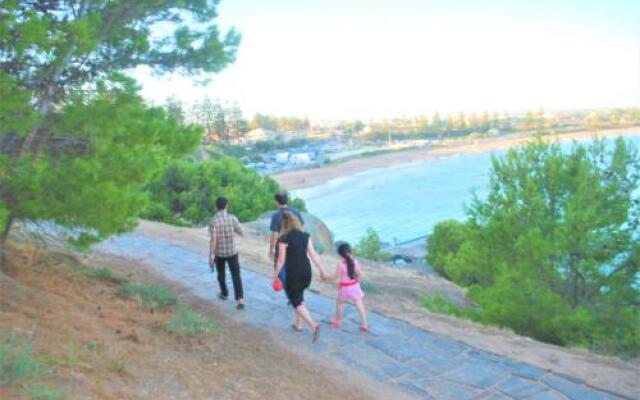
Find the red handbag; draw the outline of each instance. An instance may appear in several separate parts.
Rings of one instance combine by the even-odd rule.
[[[272,281],[272,286],[274,290],[275,291],[277,292],[282,290],[283,289],[283,285],[279,278],[277,278]]]

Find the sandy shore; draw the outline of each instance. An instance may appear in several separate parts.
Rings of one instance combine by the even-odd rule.
[[[319,168],[291,171],[278,174],[272,176],[277,182],[289,190],[293,190],[320,185],[332,179],[353,174],[371,169],[421,161],[454,155],[489,151],[507,148],[523,144],[531,140],[533,136],[516,134],[503,137],[480,139],[472,141],[462,140],[453,144],[432,148],[422,148],[383,154],[376,156],[358,158],[337,164],[324,166]],[[581,131],[550,136],[551,140],[565,141],[625,135],[640,135],[640,127],[629,127],[631,128],[604,130],[596,132],[588,131]]]

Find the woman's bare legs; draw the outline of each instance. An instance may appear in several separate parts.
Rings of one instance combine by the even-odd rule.
[[[310,329],[313,333],[313,342],[317,341],[317,336],[319,328],[318,323],[314,321],[309,311],[304,304],[300,304],[296,309],[297,317],[295,318],[301,318],[309,325]]]
[[[303,320],[302,318],[296,310],[295,315],[294,328],[295,326],[296,330],[302,330]]]

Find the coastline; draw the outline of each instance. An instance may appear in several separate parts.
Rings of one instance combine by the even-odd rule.
[[[533,135],[512,134],[504,137],[479,139],[472,142],[462,141],[441,147],[431,148],[421,148],[402,151],[398,151],[372,156],[364,156],[337,164],[323,166],[318,168],[298,170],[271,175],[279,184],[288,190],[295,190],[319,185],[333,179],[372,169],[429,160],[448,156],[489,151],[507,148],[523,144],[531,140]],[[627,128],[611,129],[599,131],[580,131],[547,136],[550,140],[563,142],[573,140],[589,139],[596,137],[609,137],[623,135],[640,135],[640,127],[636,126]]]

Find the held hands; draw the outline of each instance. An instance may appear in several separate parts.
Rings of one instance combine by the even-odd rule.
[[[330,278],[327,274],[323,268],[321,268],[320,271],[320,276],[322,281],[325,282],[329,281],[330,279],[328,278]]]

